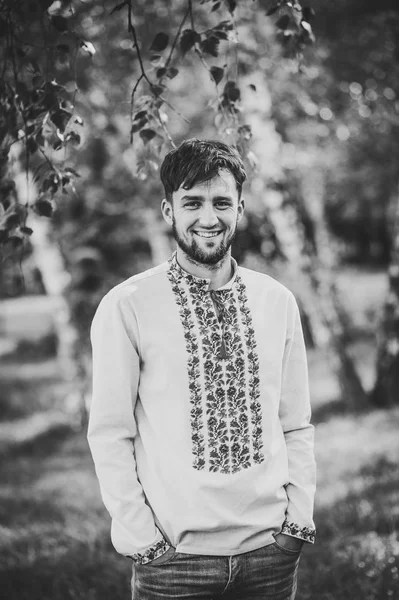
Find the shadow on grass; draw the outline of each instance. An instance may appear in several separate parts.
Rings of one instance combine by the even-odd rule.
[[[379,407],[373,406],[371,402],[367,404],[362,408],[352,408],[349,403],[341,399],[333,399],[319,406],[314,407],[312,410],[312,423],[315,425],[328,422],[331,419],[337,417],[344,417],[348,415],[364,415],[381,409]]]
[[[18,497],[14,498],[1,498],[0,509],[0,526],[11,528],[24,528],[33,524],[36,529],[49,524],[53,524],[64,525],[65,519],[62,510],[49,500],[39,500],[35,497],[31,498],[27,497]]]
[[[38,411],[53,408],[54,404],[54,396],[52,390],[57,381],[55,376],[44,383],[27,380],[28,381],[9,380],[1,379],[0,402],[0,421],[10,421],[32,415]]]
[[[399,522],[398,502],[399,494],[399,465],[380,456],[375,462],[360,470],[353,479],[346,496],[328,507],[316,512],[315,520],[318,525],[316,544],[312,547],[306,547],[302,557],[300,583],[297,600],[384,600],[399,598],[399,544],[398,540]]]
[[[69,423],[57,423],[50,424],[48,428],[33,438],[20,443],[10,444],[2,449],[0,464],[0,468],[2,462],[8,460],[10,455],[16,458],[20,456],[28,455],[33,457],[48,456],[52,453],[56,452],[60,445],[73,434],[73,429]]]
[[[75,434],[65,431],[63,439],[55,432],[20,450],[19,456],[9,455],[0,472],[1,479],[7,471],[8,486],[0,515],[5,533],[0,540],[0,588],[6,600],[127,600],[130,596],[131,562],[115,554],[109,539],[109,522],[100,500],[84,434]],[[306,546],[302,556],[297,600],[390,600],[399,598],[398,574],[399,570],[398,513],[399,483],[399,464],[378,455],[374,460],[354,474],[344,497],[317,510],[315,519],[318,527],[316,546]]]
[[[346,403],[342,400],[334,399],[312,409],[312,422],[315,426],[320,423],[328,421],[332,417],[340,416],[348,411],[348,407]]]
[[[100,543],[97,548],[78,544],[55,560],[51,558],[38,558],[28,563],[14,566],[4,571],[0,570],[0,587],[3,597],[9,600],[98,600],[128,600],[130,593],[131,561],[118,556],[109,544]]]

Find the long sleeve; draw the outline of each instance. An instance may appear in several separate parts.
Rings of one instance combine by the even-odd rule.
[[[313,509],[316,479],[316,471],[314,455],[314,429],[310,422],[311,411],[310,406],[307,363],[305,347],[299,312],[295,299],[290,294],[287,336],[283,363],[282,386],[279,415],[285,437],[288,459],[289,482],[286,488],[288,503],[285,520],[282,529],[282,533],[313,543],[315,536],[315,529],[313,519]]]
[[[146,563],[163,554],[170,547],[155,524],[153,514],[145,499],[142,487],[137,477],[133,441],[137,433],[136,421],[134,415],[140,372],[140,363],[138,345],[138,335],[134,312],[128,299],[111,292],[102,300],[92,323],[91,336],[93,355],[93,390],[89,421],[88,439],[100,485],[103,501],[112,518],[111,539],[117,551],[141,563]]]

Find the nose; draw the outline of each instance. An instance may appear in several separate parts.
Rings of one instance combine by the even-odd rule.
[[[210,228],[218,224],[218,218],[212,203],[210,204],[205,203],[203,206],[199,216],[199,224],[204,227]]]

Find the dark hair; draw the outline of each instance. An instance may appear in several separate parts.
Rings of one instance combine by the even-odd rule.
[[[246,174],[243,162],[237,150],[233,147],[216,140],[202,140],[194,138],[184,141],[178,148],[171,151],[166,155],[161,166],[160,175],[165,191],[166,199],[171,201],[173,192],[177,191],[181,186],[185,189],[191,189],[194,185],[208,181],[216,176],[221,169],[230,171],[235,180],[239,197],[242,191],[242,186],[246,178]]]

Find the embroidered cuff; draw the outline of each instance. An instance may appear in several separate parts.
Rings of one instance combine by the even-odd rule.
[[[144,564],[148,563],[157,558],[163,555],[171,546],[166,540],[162,539],[154,545],[149,548],[143,553],[137,553],[130,556],[136,563],[140,564]]]
[[[309,527],[303,527],[301,528],[298,524],[285,520],[281,529],[281,533],[295,537],[310,543],[314,543],[316,530]]]

